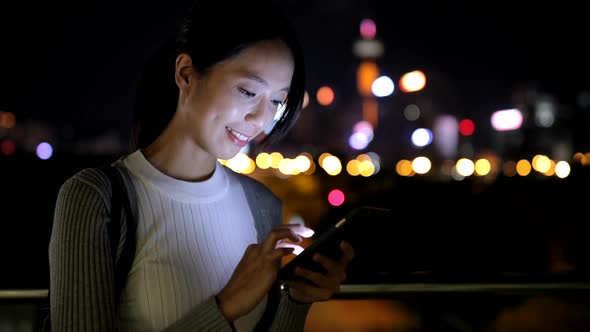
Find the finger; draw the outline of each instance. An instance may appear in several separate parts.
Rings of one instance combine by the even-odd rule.
[[[341,249],[343,253],[341,256],[340,260],[345,266],[349,264],[352,260],[354,257],[354,250],[350,243],[346,241],[342,241],[340,245]]]
[[[292,253],[296,255],[298,255],[305,249],[301,246],[296,244],[280,241],[278,241],[275,247],[276,248],[291,248],[293,249]]]
[[[318,254],[313,255],[313,260],[317,262],[323,266],[329,276],[336,279],[340,282],[344,281],[346,279],[346,275],[345,270],[347,265],[340,261],[336,261],[328,257]]]
[[[332,277],[325,275],[321,273],[299,267],[295,268],[295,274],[308,280],[313,284],[319,288],[331,290],[333,292],[339,291],[340,287],[340,282],[336,277]]]
[[[276,260],[293,253],[294,248],[279,248],[275,249],[268,254],[269,259],[273,261]]]
[[[286,224],[285,226],[289,227],[291,229],[297,234],[302,237],[306,238],[310,238],[311,237],[315,234],[314,230],[305,226],[301,224]]]
[[[308,303],[320,301],[325,301],[329,300],[334,293],[328,289],[318,287],[302,281],[297,281],[293,280],[288,283],[289,290],[289,294],[292,299],[301,302]]]
[[[291,240],[295,242],[301,242],[301,238],[294,232],[290,228],[286,228],[278,227],[280,228],[273,229],[262,244],[262,248],[263,252],[271,252],[275,247],[278,241],[283,239],[287,239]]]
[[[289,290],[289,296],[290,296],[292,300],[303,303],[312,303],[316,301],[317,300],[307,293],[299,289],[290,287]]]

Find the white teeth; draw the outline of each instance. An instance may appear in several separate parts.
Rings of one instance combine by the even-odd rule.
[[[233,128],[226,127],[227,130],[231,133],[237,138],[242,141],[247,142],[249,139],[249,137],[242,134],[232,129]]]

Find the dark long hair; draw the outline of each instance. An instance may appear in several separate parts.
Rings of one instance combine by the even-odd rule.
[[[176,36],[162,45],[147,63],[138,86],[132,124],[133,148],[144,148],[155,140],[168,125],[176,110],[179,92],[174,79],[176,57],[181,53],[186,53],[191,56],[194,69],[201,73],[205,73],[214,65],[237,54],[245,48],[255,43],[266,40],[282,40],[291,51],[294,61],[294,71],[284,111],[271,130],[258,144],[264,147],[276,142],[282,138],[294,124],[300,112],[305,91],[305,66],[303,52],[295,29],[280,7],[270,0],[240,1],[197,0],[189,10],[186,16],[180,24]]]

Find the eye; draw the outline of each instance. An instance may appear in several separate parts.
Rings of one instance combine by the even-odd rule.
[[[249,97],[253,97],[257,95],[256,94],[251,92],[247,90],[242,88],[238,88],[239,93],[245,96],[251,98]]]
[[[285,101],[283,100],[272,100],[271,102],[278,108],[280,108],[284,106],[285,105]]]

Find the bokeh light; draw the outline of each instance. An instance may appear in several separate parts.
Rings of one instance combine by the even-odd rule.
[[[16,149],[16,146],[14,142],[12,140],[6,139],[0,144],[0,150],[4,155],[8,156],[13,155]]]
[[[50,158],[53,154],[53,148],[50,144],[46,142],[41,142],[43,143],[38,144],[36,149],[36,153],[39,158],[43,160],[46,160]]]
[[[339,206],[343,204],[345,200],[345,197],[344,192],[338,189],[334,189],[329,192],[328,197],[328,201],[331,205],[335,206]]]
[[[375,38],[377,30],[375,22],[371,19],[370,18],[366,18],[366,19],[361,20],[360,27],[360,34],[362,38],[367,39],[371,39]]]
[[[398,84],[401,91],[407,93],[412,92],[416,92],[422,90],[426,85],[426,78],[425,73],[419,70],[415,70],[407,73],[402,76]]]
[[[377,97],[385,97],[389,96],[393,93],[395,88],[393,80],[389,77],[385,75],[378,77],[372,84],[371,89],[373,94]]]
[[[459,123],[459,132],[464,136],[472,136],[475,130],[475,123],[470,119],[462,119]]]
[[[335,96],[334,92],[332,88],[328,86],[323,86],[318,89],[316,96],[318,103],[323,106],[328,106],[332,104],[334,100]]]

